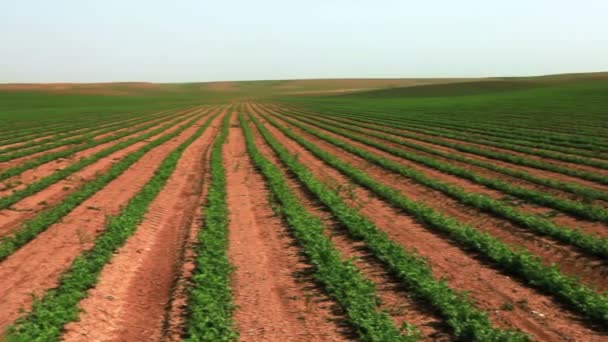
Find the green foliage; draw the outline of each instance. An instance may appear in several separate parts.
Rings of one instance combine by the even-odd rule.
[[[228,239],[228,211],[226,199],[226,176],[223,164],[222,149],[227,137],[230,118],[229,114],[224,117],[219,135],[214,143],[211,153],[210,168],[210,185],[207,196],[207,203],[204,208],[203,225],[197,236],[196,256],[195,261],[196,266],[192,278],[192,286],[188,298],[187,341],[232,341],[238,339],[238,334],[235,330],[232,314],[235,307],[232,301],[230,282],[230,275],[233,269],[227,257]]]

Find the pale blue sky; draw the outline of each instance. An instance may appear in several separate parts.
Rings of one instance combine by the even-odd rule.
[[[261,0],[256,1],[154,0],[0,0],[0,82],[74,82],[141,81],[169,82],[260,79],[370,77],[434,77],[522,75],[608,70],[608,0],[505,0],[501,1],[467,0],[434,0],[420,1],[398,0],[319,0],[297,1]]]

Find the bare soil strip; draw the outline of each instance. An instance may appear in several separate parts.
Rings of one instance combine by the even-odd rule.
[[[227,176],[227,196],[230,222],[229,229],[230,243],[228,253],[231,262],[236,268],[233,273],[233,300],[238,307],[234,314],[241,341],[337,341],[346,340],[340,333],[340,329],[335,321],[336,317],[332,312],[333,302],[329,301],[309,282],[300,282],[297,276],[307,273],[308,266],[300,260],[299,251],[283,223],[272,211],[264,181],[261,175],[257,173],[247,153],[243,133],[236,123],[237,116],[233,116],[228,139],[224,148],[224,157]]]
[[[141,141],[121,150],[117,151],[78,171],[60,181],[33,195],[27,197],[16,203],[10,208],[4,209],[0,209],[0,236],[5,236],[12,233],[14,229],[18,227],[20,223],[32,217],[44,209],[56,204],[81,185],[94,178],[98,174],[105,172],[116,162],[145,145],[146,141]],[[49,162],[23,174],[31,183],[36,180],[51,174],[58,168],[54,167],[55,162]],[[63,160],[56,163],[61,165],[60,168],[68,165],[69,161],[75,161],[82,157],[86,157],[123,140],[133,138],[132,134],[120,140],[105,144],[101,148],[95,147],[78,153],[78,157],[72,157],[67,160]],[[181,122],[170,129],[153,136],[146,140],[150,141],[175,130],[185,122]],[[143,132],[136,133],[138,135],[157,128],[164,123],[158,123],[160,124]]]
[[[354,260],[355,265],[361,270],[366,277],[375,283],[378,295],[382,302],[380,309],[388,312],[398,327],[405,322],[415,325],[422,333],[425,338],[436,340],[450,340],[450,328],[443,322],[441,318],[429,311],[428,307],[412,298],[408,292],[389,273],[378,260],[371,255],[362,242],[351,239],[348,234],[333,217],[330,212],[322,208],[314,199],[299,183],[280,162],[277,156],[267,144],[254,126],[251,126],[255,136],[256,144],[265,157],[281,170],[289,186],[308,210],[324,222],[326,229],[326,233],[331,239],[335,246],[345,258]]]
[[[565,309],[551,297],[544,295],[497,271],[481,259],[465,251],[448,239],[427,229],[408,216],[404,215],[380,200],[367,190],[352,184],[341,174],[318,159],[266,122],[267,127],[275,137],[281,141],[285,147],[298,156],[300,161],[310,167],[313,173],[329,185],[348,185],[343,198],[353,205],[361,208],[362,212],[394,240],[410,250],[417,250],[419,254],[428,259],[436,277],[446,279],[452,288],[469,291],[471,297],[479,307],[487,311],[492,321],[499,326],[517,328],[529,334],[535,339],[541,341],[551,341],[574,340],[587,341],[600,340],[606,336],[590,328],[581,317]],[[407,196],[412,195],[406,191]]]
[[[39,296],[47,289],[56,285],[60,273],[68,267],[79,253],[90,248],[93,240],[103,229],[107,215],[115,215],[127,202],[149,179],[165,157],[182,142],[195,132],[197,126],[191,126],[178,136],[153,149],[130,167],[127,171],[111,182],[103,189],[77,207],[60,222],[50,227],[32,241],[15,252],[0,264],[0,301],[0,332],[19,316],[20,309],[29,309],[32,302],[32,295]],[[203,123],[204,118],[199,120],[198,124]]]
[[[147,214],[135,233],[117,253],[101,274],[99,283],[79,305],[83,311],[78,322],[68,324],[63,339],[67,341],[90,341],[119,340],[130,341],[159,340],[163,334],[163,328],[166,310],[169,304],[173,288],[183,260],[184,244],[189,235],[189,229],[201,200],[203,170],[206,165],[206,152],[215,137],[221,120],[219,115],[198,140],[187,148],[179,161],[176,169],[161,192],[151,205]]]
[[[333,145],[315,137],[286,122],[279,119],[280,122],[305,138],[342,159],[364,170],[378,181],[396,188],[409,197],[422,201],[435,208],[475,227],[496,236],[506,243],[523,247],[542,258],[546,264],[556,263],[560,270],[566,274],[581,277],[581,280],[599,290],[608,290],[608,264],[600,258],[586,255],[574,247],[556,242],[548,238],[538,236],[526,229],[515,226],[507,220],[501,219],[461,204],[438,191],[426,187],[399,175],[372,164]],[[440,180],[457,184],[473,192],[482,192],[498,199],[500,195],[464,180],[430,169],[423,171],[428,175]],[[422,170],[422,168],[374,148],[331,133],[326,131],[320,130],[324,133],[397,162]],[[590,232],[604,236],[608,236],[607,230],[599,229]]]

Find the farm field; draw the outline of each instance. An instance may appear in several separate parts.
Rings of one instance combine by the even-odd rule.
[[[260,81],[174,84],[0,85],[0,341],[554,341],[608,341],[608,72],[519,78],[459,79],[327,80]]]

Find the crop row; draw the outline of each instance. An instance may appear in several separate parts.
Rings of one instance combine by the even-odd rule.
[[[565,276],[554,266],[545,266],[540,259],[527,251],[520,249],[515,250],[489,234],[481,232],[470,226],[442,213],[435,210],[424,203],[412,200],[394,188],[380,183],[362,171],[326,152],[269,118],[265,117],[273,125],[307,149],[324,162],[338,170],[356,183],[366,188],[395,207],[403,210],[423,223],[429,228],[444,233],[463,246],[484,255],[503,269],[516,275],[532,286],[552,295],[583,315],[604,324],[608,323],[608,297],[595,292],[572,277]]]
[[[286,183],[280,170],[265,158],[259,151],[255,144],[252,133],[244,117],[240,113],[239,120],[245,135],[248,152],[255,166],[265,178],[273,198],[278,204],[277,210],[292,229],[293,234],[311,263],[315,268],[314,276],[325,288],[330,295],[343,307],[350,322],[355,328],[361,340],[366,341],[392,341],[415,340],[415,335],[402,335],[389,316],[384,312],[378,310],[379,299],[376,294],[373,283],[364,277],[351,261],[342,260],[340,253],[333,245],[330,239],[324,235],[324,225],[317,217],[309,213]]]
[[[30,241],[53,224],[57,222],[79,205],[103,188],[111,181],[115,179],[124,172],[139,159],[152,149],[177,136],[196,122],[199,117],[196,117],[185,124],[173,132],[156,139],[130,154],[113,165],[107,172],[84,184],[65,198],[62,202],[51,208],[42,212],[32,219],[26,222],[12,235],[0,239],[0,261],[5,259],[22,246]]]
[[[525,171],[517,170],[500,166],[494,163],[468,158],[459,154],[446,152],[419,144],[407,140],[396,138],[391,135],[376,133],[379,132],[393,134],[391,129],[363,124],[352,120],[332,117],[331,120],[332,124],[352,131],[358,132],[407,147],[408,148],[439,156],[448,159],[454,160],[493,171],[527,181],[536,184],[575,194],[585,199],[585,201],[590,202],[597,199],[608,200],[608,193],[588,187],[573,183],[560,181],[555,179],[538,177],[531,174]],[[314,114],[304,114],[299,111],[298,116],[312,117],[316,120],[325,120],[319,116]],[[358,127],[366,130],[364,131],[356,128]],[[340,123],[341,125],[334,124],[336,122]]]
[[[31,148],[16,151],[8,154],[0,155],[0,162],[4,162],[23,157],[36,153],[42,152],[67,145],[72,145],[83,144],[92,141],[95,136],[113,132],[126,126],[121,122],[117,122],[100,129],[95,129],[86,134],[62,140],[53,141],[53,142],[45,144],[37,145]],[[150,121],[150,119],[146,117],[140,119],[135,123],[131,123],[132,126]]]
[[[64,131],[57,134],[45,135],[48,137],[46,138],[38,140],[33,140],[29,137],[22,138],[24,143],[18,145],[5,148],[0,150],[0,154],[4,154],[10,152],[25,149],[31,147],[38,147],[50,143],[54,143],[58,141],[77,136],[82,136],[110,127],[129,127],[146,121],[145,119],[150,120],[167,115],[166,112],[161,112],[154,114],[145,114],[141,116],[133,117],[123,120],[113,120],[101,124],[89,123],[86,126],[82,125],[74,125],[68,131]],[[79,128],[74,128],[75,126]]]
[[[479,128],[462,125],[456,125],[452,123],[446,123],[442,121],[422,120],[415,118],[403,118],[400,120],[417,127],[426,126],[424,127],[442,128],[438,132],[444,131],[462,135],[472,133],[482,139],[486,139],[503,143],[508,143],[532,148],[536,148],[577,155],[594,158],[608,159],[608,157],[602,156],[598,153],[601,147],[597,146],[563,142],[548,142],[541,137],[532,136],[529,134],[521,134],[517,135],[507,130],[495,130],[488,128]]]
[[[233,268],[229,261],[227,253],[228,241],[228,209],[226,199],[226,174],[223,164],[222,149],[228,134],[228,128],[231,114],[226,114],[223,120],[220,132],[212,147],[210,161],[210,185],[206,198],[207,202],[203,211],[203,225],[197,236],[195,264],[188,302],[187,341],[231,341],[238,338],[238,334],[235,330],[232,315],[235,307],[232,301],[232,294],[230,284],[230,278]]]
[[[118,143],[92,155],[82,158],[66,167],[51,174],[35,182],[28,185],[21,190],[13,191],[10,195],[0,198],[0,210],[8,208],[22,199],[32,195],[40,191],[78,171],[115,152],[142,141],[161,133],[173,126],[183,118],[178,118],[162,126],[149,132],[135,136],[127,140]]]
[[[77,122],[72,119],[66,123],[58,126],[48,127],[43,125],[39,127],[28,130],[13,130],[8,139],[3,139],[0,143],[1,146],[28,141],[34,143],[33,139],[48,137],[51,141],[59,139],[63,135],[82,134],[82,130],[89,128],[92,129],[98,129],[104,126],[111,125],[118,121],[130,121],[137,120],[143,117],[149,117],[149,113],[144,112],[136,114],[124,114],[124,113],[109,115],[101,115],[98,117],[88,117]],[[163,111],[158,113],[161,116],[169,111]],[[43,143],[48,139],[38,140],[38,143]],[[4,148],[1,153],[8,152]]]
[[[374,112],[357,110],[356,116],[364,118],[376,118],[380,117],[383,121],[400,123],[411,122],[419,123],[434,126],[438,126],[472,132],[493,137],[502,137],[517,141],[526,141],[540,143],[547,146],[561,146],[596,151],[606,144],[596,139],[586,139],[580,135],[563,137],[561,136],[556,137],[551,134],[538,134],[538,132],[531,134],[529,126],[523,130],[507,127],[499,123],[481,122],[469,119],[465,120],[458,120],[454,118],[439,118],[435,115],[431,116],[387,115],[386,112]],[[349,115],[349,113],[343,113],[333,112],[338,115],[343,114]]]
[[[470,145],[466,145],[443,140],[438,138],[434,138],[405,132],[405,131],[390,128],[387,126],[400,128],[398,124],[381,124],[392,134],[407,138],[429,143],[454,149],[463,152],[469,153],[488,158],[508,162],[514,164],[555,172],[574,177],[576,177],[598,183],[608,185],[608,176],[558,165],[547,163],[540,160],[532,159],[527,157],[521,156],[489,150]],[[372,121],[367,119],[366,122],[378,124],[378,120]]]
[[[425,124],[402,123],[397,126],[404,130],[443,138],[447,138],[470,143],[484,145],[517,152],[581,165],[591,166],[603,169],[608,169],[608,162],[601,160],[592,159],[581,157],[582,156],[601,158],[597,153],[585,153],[585,151],[572,151],[555,147],[545,148],[537,146],[528,146],[524,143],[515,143],[507,139],[481,137],[463,132],[455,132],[445,129],[439,128],[430,124]]]
[[[380,109],[371,109],[365,106],[342,106],[341,114],[361,116],[388,121],[399,122],[404,118],[423,118],[427,120],[451,123],[460,123],[465,126],[470,126],[510,133],[514,135],[527,136],[534,135],[548,143],[568,143],[580,146],[586,146],[592,149],[596,149],[606,144],[604,135],[601,138],[588,136],[577,131],[577,134],[573,134],[571,129],[566,131],[553,131],[551,127],[546,124],[542,126],[531,123],[527,125],[521,125],[521,119],[519,118],[506,122],[499,117],[495,116],[492,117],[484,116],[482,121],[474,118],[476,117],[459,117],[455,116],[443,117],[439,116],[434,113],[429,114],[404,112],[399,108],[392,108],[389,106],[384,106]],[[338,106],[332,105],[332,108],[322,107],[324,112],[339,113],[335,110]]]
[[[0,145],[5,145],[24,141],[24,139],[33,139],[49,135],[58,132],[72,130],[72,127],[77,126],[74,130],[81,129],[81,125],[86,127],[92,123],[103,122],[108,122],[108,116],[111,121],[116,117],[120,118],[120,115],[113,115],[105,116],[101,115],[98,117],[87,117],[78,123],[74,122],[73,118],[64,122],[60,122],[46,125],[41,122],[37,121],[35,126],[27,128],[14,126],[11,125],[3,126],[4,129],[0,136]],[[122,114],[122,118],[126,115]]]
[[[130,130],[124,131],[98,139],[89,141],[83,144],[59,151],[45,154],[31,160],[26,161],[13,167],[0,171],[0,181],[16,176],[26,171],[41,165],[60,158],[66,158],[77,152],[97,146],[101,144],[113,141],[150,128],[159,124],[159,121],[171,120],[176,117],[190,117],[192,114],[177,113],[179,114],[173,114],[167,117],[149,122],[143,126],[140,126]]]
[[[9,338],[21,341],[55,341],[59,339],[63,326],[67,323],[76,320],[80,311],[78,307],[79,301],[86,297],[87,291],[95,285],[103,268],[111,259],[118,248],[122,246],[137,229],[149,207],[174,171],[181,156],[186,148],[202,135],[216,115],[213,115],[191,136],[165,157],[151,179],[130,200],[117,216],[108,218],[104,230],[94,241],[94,246],[75,259],[70,267],[61,277],[57,287],[47,291],[42,298],[36,300],[31,311],[8,329]],[[125,170],[131,163],[151,148],[142,148],[142,152],[130,158],[115,165],[115,173],[110,172],[92,183],[102,184],[111,174],[115,175]],[[147,146],[156,146],[177,135],[172,133],[151,143]],[[194,120],[184,127],[192,126]]]
[[[381,139],[409,147],[413,146],[420,150],[442,156],[446,154],[442,152],[433,153],[435,150],[418,145],[383,134],[366,131],[336,122],[329,122],[323,119],[308,120],[306,116],[298,115],[298,119],[304,122],[365,144],[402,158],[418,163],[445,173],[457,176],[506,194],[520,198],[529,202],[559,210],[584,219],[608,223],[608,210],[603,207],[555,197],[545,193],[520,187],[498,179],[485,177],[467,169],[432,158],[426,157],[418,153],[410,153],[405,150],[392,147],[364,137],[369,136]],[[355,132],[362,135],[350,133]]]
[[[442,280],[438,280],[433,277],[431,269],[427,261],[414,254],[407,251],[401,246],[394,242],[368,219],[344,202],[337,192],[333,191],[315,178],[313,174],[278,142],[255,117],[253,119],[262,135],[284,164],[298,179],[319,201],[325,205],[354,238],[364,241],[368,247],[377,258],[387,265],[388,269],[405,285],[408,290],[431,305],[442,315],[453,330],[455,336],[462,340],[488,341],[507,340],[526,340],[525,336],[519,332],[494,328],[485,313],[479,310],[468,300],[464,294],[454,291]]]

